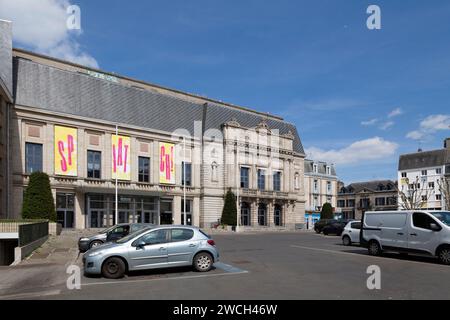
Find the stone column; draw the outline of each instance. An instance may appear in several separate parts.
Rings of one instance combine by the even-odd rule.
[[[195,197],[192,202],[192,210],[191,208],[192,214],[192,225],[194,226],[201,227],[200,224],[200,199],[199,197]]]
[[[254,227],[258,226],[258,221],[257,217],[258,211],[258,199],[257,199],[250,202],[251,220],[251,226]]]
[[[269,227],[275,226],[274,225],[274,207],[273,200],[270,200],[267,205],[267,221],[266,225]]]
[[[173,200],[172,209],[172,215],[173,223],[177,225],[180,225],[181,223],[181,213],[182,215],[181,201],[182,197],[180,196],[174,196]]]

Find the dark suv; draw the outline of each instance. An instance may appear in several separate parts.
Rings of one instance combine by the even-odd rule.
[[[341,236],[342,232],[343,232],[345,227],[350,220],[340,219],[342,220],[336,220],[325,225],[322,229],[323,234],[326,235],[333,234],[339,236]]]
[[[329,224],[337,222],[337,220],[333,219],[321,219],[315,223],[314,228],[315,232],[320,234],[325,226]]]

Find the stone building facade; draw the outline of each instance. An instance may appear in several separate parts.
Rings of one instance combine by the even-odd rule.
[[[305,200],[303,183],[304,167],[304,150],[295,126],[278,117],[241,107],[89,68],[23,50],[12,49],[12,62],[15,78],[15,103],[12,107],[9,130],[10,192],[9,218],[19,218],[24,192],[32,172],[43,171],[49,175],[57,209],[58,220],[65,228],[101,228],[117,222],[145,222],[165,224],[182,224],[186,213],[187,223],[208,228],[220,219],[226,190],[231,189],[239,198],[239,225],[249,229],[260,228],[291,229],[304,223]],[[118,188],[118,211],[116,215],[115,191],[116,179]]]

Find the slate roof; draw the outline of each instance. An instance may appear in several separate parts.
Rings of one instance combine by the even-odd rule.
[[[442,166],[450,163],[450,149],[441,149],[439,150],[426,151],[414,153],[401,155],[399,159],[398,171],[407,170],[434,167]]]
[[[7,90],[8,99],[12,97],[12,44],[11,27],[11,23],[7,21],[0,20],[0,89]]]
[[[294,151],[300,154],[304,154],[303,147],[295,125],[273,118],[265,119],[262,114],[241,109],[209,102],[206,106],[172,96],[133,87],[96,78],[83,73],[64,70],[18,57],[14,57],[14,73],[18,75],[14,80],[16,88],[15,93],[16,104],[43,109],[50,111],[115,122],[120,118],[120,123],[168,132],[172,132],[179,128],[187,129],[193,134],[195,121],[204,121],[205,129],[213,128],[221,129],[222,124],[235,118],[243,127],[255,127],[264,119],[271,129],[278,129],[281,134],[287,134],[290,130],[294,136]]]
[[[330,166],[331,175],[336,176],[336,172],[335,168],[333,164],[329,164],[325,162],[321,161],[317,161],[306,159],[305,158],[304,165],[304,172],[307,173],[314,173],[313,170],[313,165],[314,163],[318,164],[318,173],[321,174],[326,175],[326,167],[329,166]]]
[[[359,182],[353,183],[343,188],[343,190],[341,188],[340,194],[353,193],[358,193],[364,190],[367,190],[371,192],[390,192],[388,191],[396,192],[395,188],[396,182],[395,182],[391,180],[375,180],[373,181]]]

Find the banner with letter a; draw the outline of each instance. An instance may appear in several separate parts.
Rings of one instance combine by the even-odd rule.
[[[131,180],[130,155],[130,137],[112,135],[112,179],[116,179],[116,175],[118,180]]]

